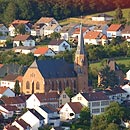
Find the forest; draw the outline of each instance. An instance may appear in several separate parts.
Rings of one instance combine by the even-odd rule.
[[[82,16],[91,14],[96,13],[114,10],[118,7],[122,8],[128,8],[130,7],[130,3],[129,0],[125,0],[125,2],[122,0],[98,0],[98,3],[97,0],[0,0],[0,7],[1,5],[0,12],[0,22],[5,24],[7,25],[15,19],[20,19],[29,20],[33,22],[34,22],[43,16],[53,17],[58,20],[60,20],[71,17]]]

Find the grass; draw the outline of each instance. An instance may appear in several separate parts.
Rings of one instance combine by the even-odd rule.
[[[59,21],[60,25],[63,26],[70,23],[80,23],[81,22],[81,18],[80,17],[77,17],[73,18],[69,18]],[[95,13],[97,14],[87,15],[82,18],[82,22],[85,23],[90,24],[88,23],[93,24],[97,24],[95,23],[99,24],[97,23],[101,24],[101,22],[94,22],[93,20],[93,22],[90,20],[92,16],[97,15],[100,13]],[[130,13],[130,8],[126,8],[128,9],[122,9],[123,15],[123,17],[127,19],[128,17],[129,11]],[[113,16],[115,15],[115,9],[114,11],[104,12],[106,14]]]
[[[115,59],[116,63],[119,64],[124,64],[128,69],[130,66],[130,57],[128,58],[121,58]],[[101,62],[96,62],[98,63],[90,63],[90,67],[91,69],[95,69],[99,70],[103,67],[102,66]]]

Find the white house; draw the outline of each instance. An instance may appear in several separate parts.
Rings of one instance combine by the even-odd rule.
[[[7,36],[0,36],[0,47],[5,47],[6,46]]]
[[[20,130],[32,130],[30,125],[23,120],[22,119],[18,119],[16,120],[10,125],[15,126]]]
[[[11,97],[15,97],[15,93],[8,87],[0,87],[0,98],[3,96]]]
[[[123,36],[126,40],[126,41],[130,42],[130,26],[126,25],[124,29],[122,31],[122,38]]]
[[[38,130],[39,127],[43,127],[44,123],[44,118],[40,115],[42,114],[39,114],[36,110],[32,109],[29,110],[20,117],[21,118],[18,118],[23,120],[31,126],[32,130]]]
[[[60,117],[56,109],[50,105],[48,104],[49,105],[44,105],[37,107],[35,107],[35,110],[41,114],[45,119],[44,120],[45,124],[53,125],[55,127],[60,126]]]
[[[71,23],[67,25],[62,27],[61,32],[60,30],[61,39],[63,39],[67,41],[68,41],[71,36],[76,28],[79,28],[79,24]]]
[[[50,25],[45,27],[44,30],[44,34],[42,35],[46,36],[49,35],[54,32],[55,32],[59,33],[61,29],[61,26],[58,24],[52,24]]]
[[[31,26],[32,26],[30,22],[27,20],[14,20],[10,25],[8,29],[9,29],[9,35],[13,37],[16,35],[18,35],[16,32],[16,27],[19,25],[24,25],[25,29],[26,32],[29,33],[31,32]]]
[[[69,120],[74,119],[80,118],[79,117],[81,110],[83,107],[80,102],[68,102],[70,103],[66,103],[61,109],[59,113],[60,113],[60,119],[62,120],[66,120],[71,119]]]
[[[59,94],[57,92],[51,91],[53,92],[43,93],[36,93],[31,95],[26,101],[26,107],[29,108],[36,108],[34,107],[39,106],[49,104],[53,106],[54,108],[58,108],[59,104]]]
[[[102,38],[103,34],[101,32],[95,31],[89,31],[89,33],[88,31],[84,37],[84,43],[87,44],[100,45],[102,45]]]
[[[44,31],[45,27],[50,26],[54,24],[58,25],[58,22],[52,17],[41,17],[34,25],[32,30],[31,31],[31,35],[36,36],[44,36]]]
[[[128,70],[126,74],[126,79],[130,81],[130,70]]]
[[[6,76],[2,79],[1,80],[0,82],[2,87],[4,87],[5,86],[11,88],[9,89],[14,89],[14,85],[15,85],[17,79],[19,82],[19,86],[21,87],[22,80],[22,76],[18,75],[10,74]]]
[[[35,46],[18,46],[12,49],[15,51],[13,52],[25,54],[34,53],[35,49],[36,50]]]
[[[7,36],[9,32],[8,28],[3,24],[0,24],[0,34],[3,36]]]
[[[1,101],[4,105],[8,106],[6,105],[15,106],[20,110],[26,107],[24,106],[26,105],[25,102],[25,96],[17,96],[15,97],[1,97],[0,99],[0,103]]]
[[[124,102],[127,98],[127,94],[128,95],[127,91],[126,91],[120,87],[115,87],[113,88],[108,88],[103,91],[109,98],[111,101],[115,101],[119,103],[119,104],[123,103],[123,100]]]
[[[103,13],[104,14],[100,14],[98,15],[92,16],[92,21],[112,21],[110,20],[114,19],[114,17]]]
[[[22,46],[35,46],[35,42],[32,38],[31,35],[17,35],[13,40],[13,47]]]
[[[52,57],[56,55],[56,54],[51,48],[45,47],[41,47],[37,48],[34,52],[34,56],[38,56],[36,57],[41,56],[52,56]]]
[[[119,36],[123,36],[122,35],[121,33],[123,28],[121,24],[111,24],[109,28],[107,30],[107,37],[110,38]]]
[[[122,86],[122,89],[126,91],[127,93],[127,99],[130,100],[130,84],[128,83],[129,84],[124,84],[126,85]]]
[[[110,100],[108,96],[107,96],[102,92],[94,92],[92,93],[78,93],[76,96],[72,97],[72,102],[80,102],[82,105],[90,108],[90,111],[92,115],[97,115],[105,111],[104,110],[108,105],[109,107]]]
[[[70,50],[70,45],[67,41],[63,40],[59,40],[61,39],[57,40],[59,39],[55,40],[51,40],[49,44],[48,43],[48,48],[50,48],[55,52],[57,53],[63,51]]]
[[[15,113],[15,112],[18,108],[16,106],[4,105],[0,105],[0,111],[4,117],[4,119],[7,119],[13,117],[13,116]]]

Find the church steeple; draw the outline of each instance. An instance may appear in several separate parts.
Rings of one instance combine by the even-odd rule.
[[[81,91],[84,92],[88,91],[88,66],[86,54],[84,43],[84,41],[82,29],[82,24],[81,22],[80,29],[80,33],[78,37],[78,42],[77,49],[75,55],[75,59],[74,68],[77,74],[77,81],[78,91],[81,92]]]
[[[77,47],[76,54],[85,54],[84,49],[84,41],[82,29],[82,24],[81,22],[80,29],[80,33],[78,39],[78,43]]]

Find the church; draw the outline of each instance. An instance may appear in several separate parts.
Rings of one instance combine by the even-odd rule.
[[[85,50],[84,43],[83,35],[82,30],[82,23],[80,27],[80,33],[77,48],[75,55],[75,59],[73,64],[68,63],[63,59],[59,59],[41,60],[35,60],[30,66],[27,70],[23,77],[23,81],[21,89],[21,92],[25,94],[39,93],[43,93],[47,92],[51,90],[55,90],[61,92],[67,87],[70,87],[71,89],[75,94],[79,92],[86,92],[89,90],[88,83],[88,63]]]

